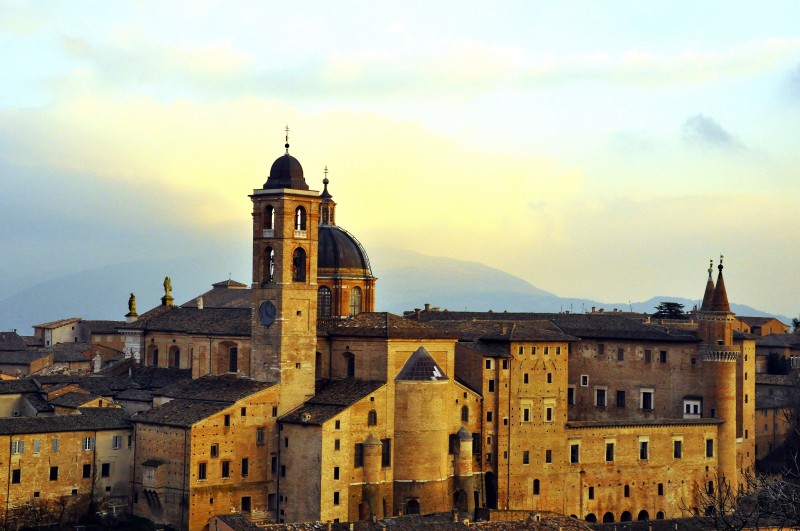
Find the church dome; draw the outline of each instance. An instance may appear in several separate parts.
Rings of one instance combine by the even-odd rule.
[[[309,188],[305,181],[302,167],[298,160],[287,153],[275,160],[271,167],[269,177],[262,189],[275,189],[286,188],[308,190]]]
[[[368,276],[372,275],[368,257],[362,245],[349,233],[336,225],[320,225],[318,233],[318,267],[320,276],[324,276],[332,270],[334,274],[342,273]]]

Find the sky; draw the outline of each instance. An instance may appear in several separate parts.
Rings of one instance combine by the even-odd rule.
[[[701,298],[709,260],[724,254],[729,299],[780,315],[799,315],[800,232],[795,228],[800,195],[800,3],[794,1],[422,2],[347,1],[37,2],[6,0],[0,6],[0,234],[0,298],[45,278],[132,260],[235,248],[229,270],[212,276],[250,279],[251,192],[264,184],[272,161],[283,153],[284,127],[289,126],[290,153],[303,163],[307,183],[318,191],[327,166],[339,224],[357,235],[366,248],[384,246],[479,262],[507,271],[559,296],[634,302],[662,294]]]

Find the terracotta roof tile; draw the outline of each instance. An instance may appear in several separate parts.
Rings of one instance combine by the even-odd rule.
[[[67,431],[87,431],[121,429],[131,429],[130,419],[121,408],[82,408],[77,415],[61,415],[41,417],[0,418],[0,434],[7,435],[22,434],[49,433]]]
[[[367,313],[365,312],[332,325],[328,333],[333,336],[373,337],[394,339],[395,338],[410,338],[431,339],[456,338],[453,334],[444,332],[436,328],[412,321],[390,313],[382,312]]]
[[[386,382],[349,379],[341,379],[325,382],[315,395],[301,406],[281,417],[279,422],[320,425],[344,410],[351,405],[367,396],[383,386]]]

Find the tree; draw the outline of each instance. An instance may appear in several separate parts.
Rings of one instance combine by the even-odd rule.
[[[792,321],[793,332],[796,334],[800,334],[800,318],[793,318]]]
[[[656,306],[656,311],[653,315],[654,318],[669,319],[686,319],[687,315],[683,310],[684,305],[676,302],[669,302],[663,301]]]

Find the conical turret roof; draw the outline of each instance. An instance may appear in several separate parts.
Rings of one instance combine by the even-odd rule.
[[[701,306],[701,311],[710,311],[715,287],[712,277],[713,265],[713,259],[710,263],[708,271],[708,278]]]
[[[719,312],[731,312],[723,278],[723,270],[722,259],[718,267],[719,272],[711,303],[710,311]]]

